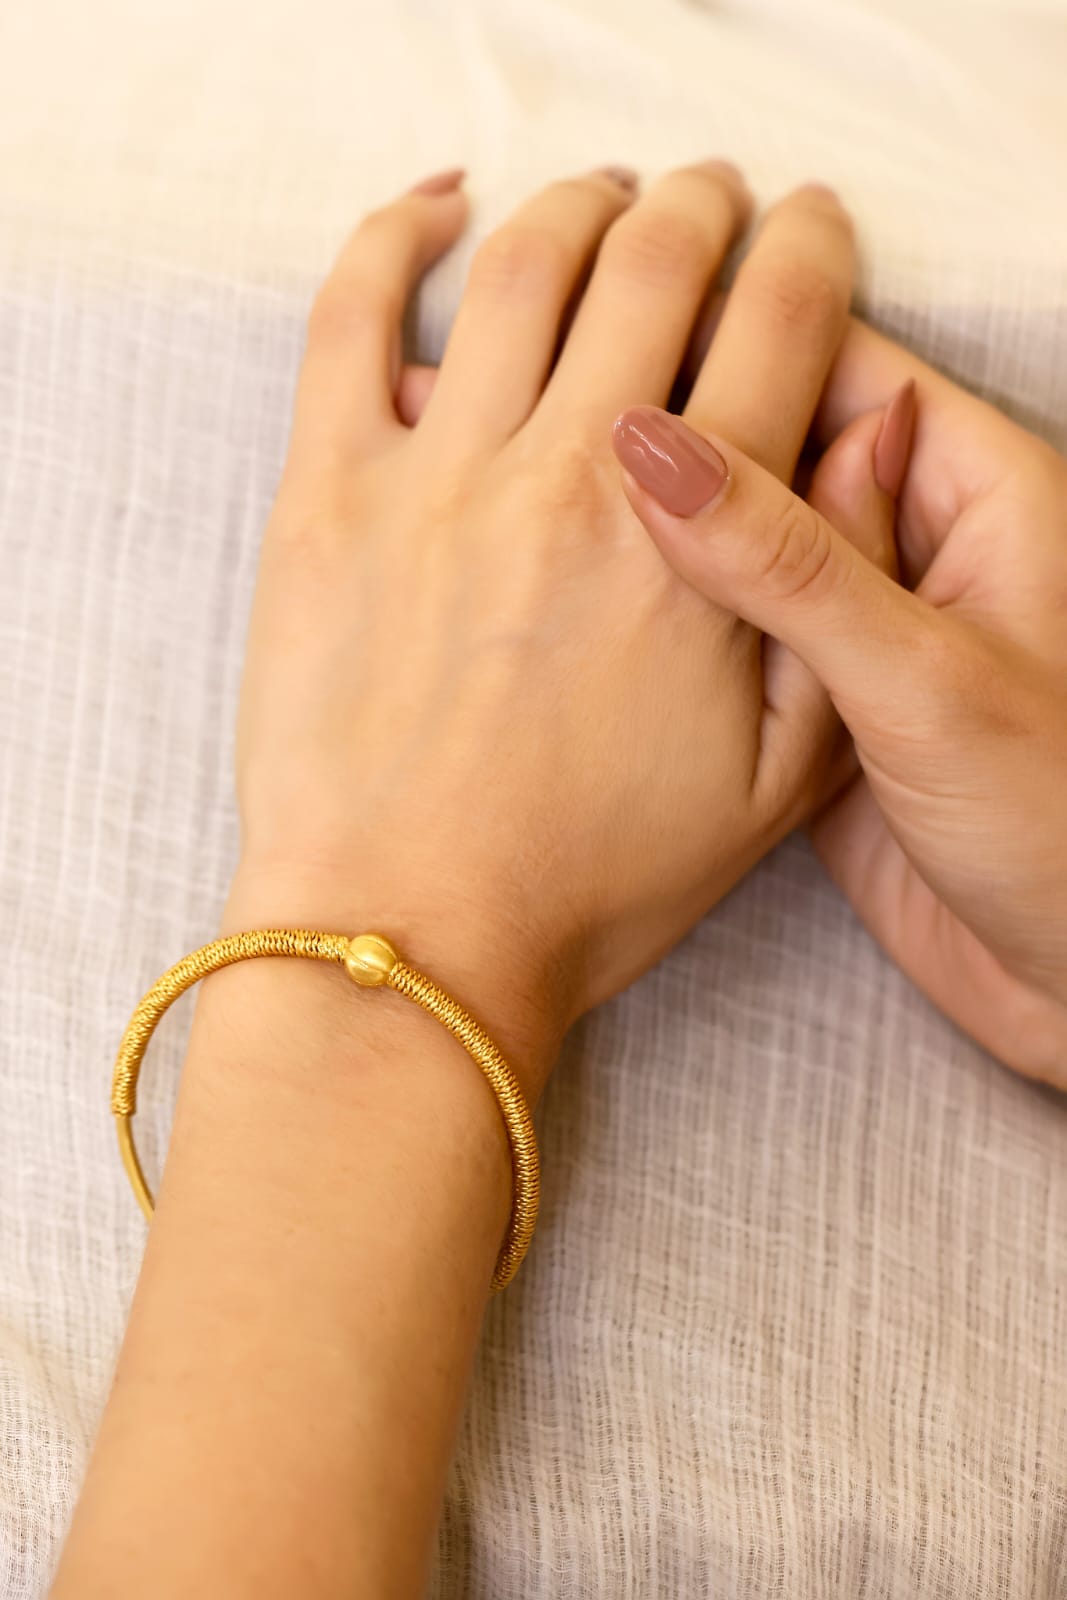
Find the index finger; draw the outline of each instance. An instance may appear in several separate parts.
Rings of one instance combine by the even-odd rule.
[[[909,351],[857,319],[851,318],[827,380],[812,427],[813,436],[820,445],[827,446],[858,416],[885,405],[909,379],[915,382],[924,415],[931,424],[927,444],[936,444],[948,465],[952,462],[965,471],[968,493],[976,494],[996,476],[989,461],[981,462],[975,445],[996,446],[998,455],[1008,434],[1014,435],[1024,432],[998,409],[965,389]]]
[[[925,570],[966,507],[997,490],[1018,464],[1019,448],[1033,448],[1033,438],[996,408],[964,389],[908,351],[856,319],[852,318],[828,379],[813,425],[813,436],[822,447],[830,445],[856,417],[885,406],[909,379],[915,383],[917,418],[908,474],[898,502],[898,533],[909,570],[916,576]]]

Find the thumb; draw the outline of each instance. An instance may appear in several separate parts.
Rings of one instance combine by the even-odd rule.
[[[785,644],[808,665],[826,687],[855,733],[887,716],[897,723],[911,688],[921,693],[924,646],[941,624],[937,612],[898,585],[808,504],[747,456],[723,439],[707,440],[674,415],[644,405],[624,412],[615,423],[613,441],[630,503],[669,565],[695,589]]]

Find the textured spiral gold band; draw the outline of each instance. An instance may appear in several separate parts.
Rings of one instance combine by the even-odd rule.
[[[491,1286],[495,1292],[508,1285],[521,1263],[534,1233],[539,1201],[539,1163],[535,1133],[526,1100],[501,1052],[472,1016],[427,976],[405,964],[388,940],[373,933],[354,937],[303,930],[276,929],[245,932],[218,940],[191,953],[162,975],[139,1003],[121,1039],[113,1074],[111,1100],[124,1167],[145,1217],[151,1219],[155,1207],[134,1144],[132,1130],[138,1078],[145,1052],[156,1026],[173,1001],[202,978],[230,964],[257,957],[274,956],[297,957],[326,961],[345,967],[354,982],[365,987],[387,986],[413,1001],[437,1019],[463,1045],[485,1077],[498,1101],[510,1144],[513,1179],[512,1208],[508,1231],[497,1260]]]

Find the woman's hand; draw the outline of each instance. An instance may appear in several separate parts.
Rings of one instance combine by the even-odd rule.
[[[822,439],[835,442],[815,473],[808,505],[775,485],[759,467],[722,442],[731,477],[700,509],[694,492],[680,517],[632,481],[630,498],[666,559],[696,588],[791,646],[825,684],[854,738],[862,770],[820,817],[813,832],[820,855],[872,933],[932,1000],[1006,1064],[1067,1090],[1067,463],[1050,448],[884,339],[857,324],[848,335],[821,409]],[[874,408],[882,410],[897,393],[864,491],[855,473],[845,482],[840,439]],[[884,537],[888,504],[878,485],[896,490],[906,468],[895,525],[905,589],[857,553],[862,524],[876,544]],[[684,439],[658,447],[681,470],[701,443]],[[638,450],[625,462],[655,492]]]
[[[401,318],[419,274],[459,236],[467,208],[453,179],[406,196],[359,227],[313,309],[287,470],[266,537],[241,707],[237,756],[244,850],[229,921],[314,919],[348,929],[379,927],[476,1009],[521,1063],[583,1011],[629,982],[667,950],[821,794],[836,724],[827,697],[799,662],[726,613],[714,613],[661,559],[618,492],[610,428],[623,405],[667,401],[701,307],[749,212],[747,193],[734,169],[715,162],[667,175],[636,202],[626,175],[599,173],[547,188],[480,247],[434,389],[414,429],[396,411]],[[846,322],[854,259],[850,225],[832,194],[807,188],[772,209],[742,270],[690,401],[689,416],[759,456],[768,474],[789,481]]]
[[[553,188],[533,201],[480,251],[438,381],[417,428],[400,420],[399,333],[406,298],[420,272],[458,237],[466,207],[450,174],[366,222],[345,252],[313,315],[289,460],[264,549],[240,715],[238,758],[244,853],[226,913],[229,927],[305,923],[350,931],[377,927],[481,1017],[535,1096],[568,1021],[646,967],[805,809],[820,786],[835,727],[827,697],[800,663],[706,603],[668,569],[619,495],[609,429],[624,403],[666,400],[703,299],[748,207],[736,173],[713,165],[670,175],[634,206],[629,182],[605,173]],[[371,1001],[316,962],[242,962],[212,977],[199,997],[159,1200],[117,1373],[53,1594],[89,1600],[207,1595],[402,1597],[421,1595],[468,1366],[507,1215],[511,1162],[494,1097],[452,1037],[416,1006],[384,991]],[[846,320],[852,261],[848,225],[833,198],[806,191],[769,216],[698,383],[692,415],[764,454],[770,471],[789,479]],[[834,450],[841,481],[869,477],[870,419],[862,419]],[[558,360],[559,335],[592,268]]]

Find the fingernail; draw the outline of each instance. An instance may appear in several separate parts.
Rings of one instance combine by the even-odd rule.
[[[639,184],[639,174],[633,169],[623,166],[605,166],[595,170],[595,175],[605,177],[629,194],[636,194]]]
[[[454,168],[429,176],[415,185],[409,190],[409,194],[433,197],[446,195],[458,189],[466,176],[466,168]]]
[[[873,450],[873,470],[876,483],[883,492],[893,497],[899,493],[910,459],[916,415],[916,385],[910,378],[895,394],[886,409]]]
[[[727,464],[717,450],[674,415],[653,407],[641,406],[627,410],[616,421],[613,431],[613,446],[620,463],[648,493],[673,516],[690,517],[713,501],[721,491],[728,477]]]

